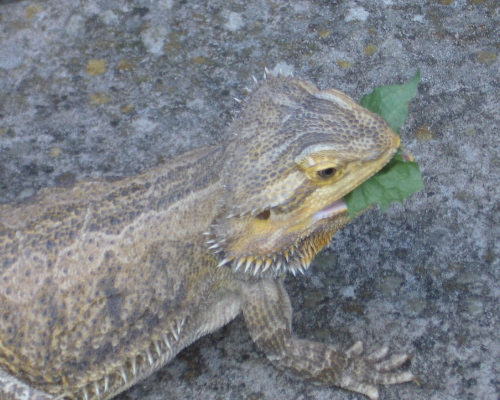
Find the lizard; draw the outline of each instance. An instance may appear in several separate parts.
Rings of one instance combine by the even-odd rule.
[[[268,76],[247,96],[239,116],[229,125],[227,142],[192,150],[140,175],[116,179],[86,179],[66,187],[45,188],[29,199],[0,206],[0,398],[4,400],[108,400],[162,367],[193,341],[222,327],[241,313],[253,340],[275,367],[316,384],[339,387],[366,395],[372,400],[379,399],[379,385],[416,381],[412,371],[399,369],[412,357],[406,353],[389,357],[387,346],[366,356],[360,341],[344,352],[326,344],[294,338],[291,327],[292,309],[283,281],[286,273],[303,274],[319,251],[332,240],[333,235],[350,221],[344,196],[382,168],[400,147],[400,139],[380,117],[361,107],[347,95],[334,89],[321,90],[309,81],[290,76]]]

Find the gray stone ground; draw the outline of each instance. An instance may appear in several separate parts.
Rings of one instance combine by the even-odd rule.
[[[232,97],[243,97],[252,75],[261,76],[264,67],[311,79],[322,88],[335,87],[358,99],[377,85],[406,82],[420,68],[423,79],[402,134],[405,143],[421,164],[427,189],[383,214],[373,209],[337,235],[331,250],[323,254],[305,277],[287,279],[295,310],[293,326],[298,337],[324,341],[345,349],[359,339],[370,349],[388,343],[393,350],[415,353],[411,369],[422,377],[422,386],[407,384],[381,389],[381,399],[490,400],[499,398],[500,367],[499,262],[499,59],[499,9],[496,1],[469,0],[411,1],[398,0],[318,1],[198,1],[150,0],[51,1],[0,1],[0,202],[24,198],[42,188],[92,176],[131,175],[162,163],[187,149],[225,140],[225,129],[237,107]],[[252,342],[241,318],[183,351],[177,360],[118,398],[122,399],[293,399],[298,400],[359,399],[363,396],[292,380],[274,368]]]

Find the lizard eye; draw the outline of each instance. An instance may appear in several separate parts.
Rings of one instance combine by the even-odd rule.
[[[328,167],[330,168],[327,168],[317,171],[317,176],[324,179],[331,177],[336,173],[336,169],[332,167]]]

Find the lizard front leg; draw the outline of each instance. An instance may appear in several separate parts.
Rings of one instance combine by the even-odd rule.
[[[243,311],[247,326],[254,341],[263,350],[270,361],[278,367],[317,384],[333,385],[366,395],[371,399],[375,400],[379,397],[377,385],[382,384],[394,384],[415,380],[415,376],[410,372],[391,372],[409,359],[409,355],[400,355],[383,360],[387,354],[386,347],[367,357],[362,356],[363,348],[361,342],[356,343],[352,348],[345,352],[339,351],[330,346],[316,342],[292,338],[291,327],[291,319],[292,311],[290,301],[281,281],[264,279],[247,286],[245,290],[245,299]]]

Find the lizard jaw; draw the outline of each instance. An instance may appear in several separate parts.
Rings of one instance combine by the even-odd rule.
[[[339,214],[347,211],[347,205],[343,197],[340,199],[335,201],[319,211],[313,214],[313,219],[316,221],[324,219],[333,217]]]
[[[273,251],[268,254],[248,254],[231,256],[224,258],[219,262],[218,267],[229,265],[234,272],[238,272],[255,276],[260,275],[276,276],[290,271],[294,276],[298,273],[304,274],[311,262],[319,251],[330,242],[335,232],[348,222],[347,213],[347,205],[344,198],[340,198],[311,215],[314,224],[319,222],[326,228],[314,233],[309,234],[297,240],[290,246]],[[225,240],[221,241],[217,241],[211,232],[205,233],[213,238],[206,243],[210,245],[209,247],[215,254],[220,253],[225,254]]]
[[[253,255],[249,254],[218,257],[223,259],[219,262],[218,267],[227,266],[231,268],[235,273],[249,274],[255,276],[278,276],[289,272],[296,276],[298,272],[304,274],[319,251],[325,246],[329,244],[335,232],[343,226],[349,221],[343,199],[334,202],[319,212],[323,213],[321,217],[323,228],[304,237],[300,238],[291,245],[266,254]],[[220,253],[224,254],[224,244],[211,239],[208,243],[215,254]]]

